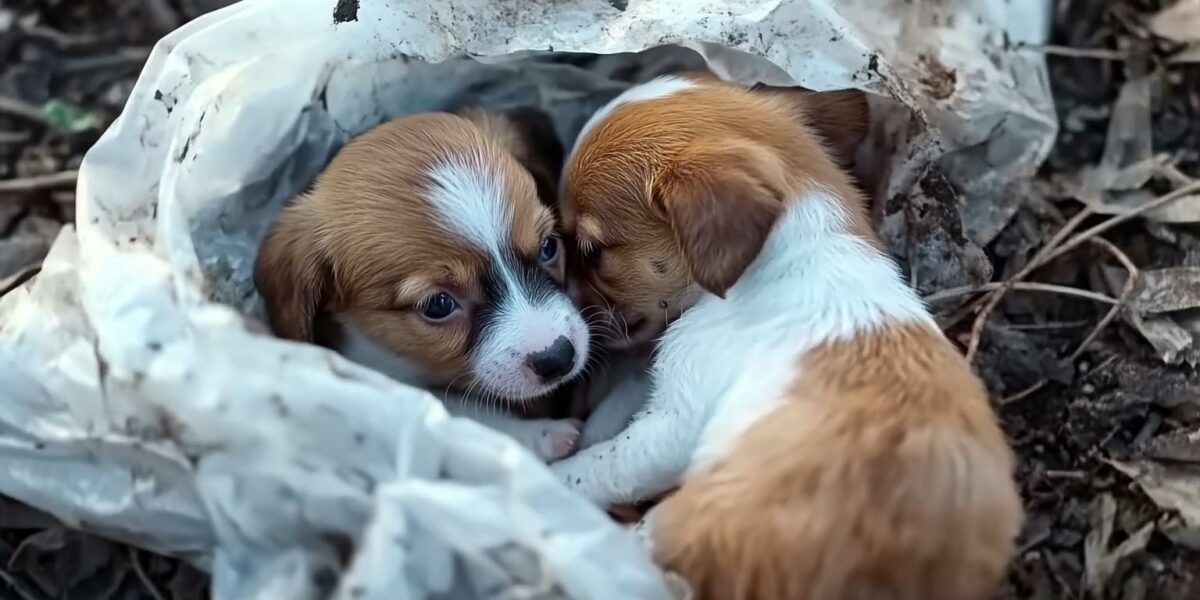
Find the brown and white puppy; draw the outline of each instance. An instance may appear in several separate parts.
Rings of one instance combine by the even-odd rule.
[[[254,274],[275,332],[285,338],[326,343],[349,357],[407,383],[447,393],[447,407],[509,433],[548,461],[572,452],[579,436],[577,420],[519,420],[497,410],[543,397],[582,372],[589,350],[589,331],[564,289],[564,262],[551,195],[558,170],[530,137],[528,115],[467,109],[458,114],[434,113],[402,117],[371,130],[348,143],[309,189],[287,206],[262,243]]]
[[[648,517],[656,560],[685,577],[701,599],[908,600],[972,600],[988,598],[1007,567],[1022,518],[1011,453],[983,387],[905,282],[869,226],[862,195],[839,165],[866,132],[866,99],[857,92],[752,91],[706,78],[673,76],[635,87],[599,112],[585,128],[564,170],[563,220],[589,258],[586,281],[604,295],[616,322],[629,326],[625,345],[659,340],[648,402],[622,433],[550,466],[566,484],[602,506],[635,503],[680,485]]]

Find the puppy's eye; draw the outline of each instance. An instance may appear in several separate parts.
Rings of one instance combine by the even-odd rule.
[[[422,315],[427,319],[431,321],[440,321],[446,319],[456,311],[459,307],[457,301],[451,296],[444,292],[439,292],[428,299],[423,305],[421,309]]]
[[[552,261],[558,256],[559,250],[559,243],[557,239],[553,237],[549,237],[542,241],[539,250],[539,260],[544,263]]]

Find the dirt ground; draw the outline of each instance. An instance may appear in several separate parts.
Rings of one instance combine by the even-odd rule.
[[[1061,127],[1058,143],[1015,215],[986,249],[998,282],[1014,282],[1012,289],[975,290],[936,304],[948,335],[970,352],[989,385],[1020,460],[1019,474],[1029,518],[1011,576],[998,597],[1006,599],[1107,598],[1127,600],[1200,598],[1200,379],[1192,376],[1200,348],[1200,254],[1200,194],[1119,223],[1110,222],[1116,203],[1134,207],[1193,184],[1200,168],[1200,57],[1180,62],[1182,44],[1164,39],[1149,18],[1169,3],[1158,0],[1058,0],[1052,46],[1012,50],[1046,53]],[[0,295],[34,274],[58,227],[74,218],[72,181],[82,155],[118,113],[155,39],[184,21],[221,4],[223,0],[6,0],[0,7]],[[208,594],[205,576],[179,562],[60,528],[52,519],[10,501],[0,501],[0,598],[204,598]]]

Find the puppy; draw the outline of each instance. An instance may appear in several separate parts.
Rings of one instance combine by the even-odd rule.
[[[567,485],[602,506],[638,502],[683,483],[648,516],[656,559],[689,581],[699,599],[968,600],[988,598],[1006,569],[1023,516],[1013,477],[1013,458],[981,384],[905,282],[869,226],[862,196],[840,166],[866,133],[867,105],[861,93],[748,90],[707,78],[673,76],[635,87],[598,112],[585,127],[564,169],[563,217],[590,265],[583,277],[604,296],[612,319],[628,332],[621,346],[659,340],[649,401],[622,433],[551,466]]]
[[[563,287],[564,265],[552,197],[562,153],[533,140],[539,123],[529,112],[495,113],[467,108],[458,114],[437,113],[408,116],[384,124],[347,143],[311,187],[285,208],[262,242],[254,273],[275,333],[289,339],[322,343],[403,382],[445,393],[450,412],[471,416],[513,436],[547,461],[572,452],[580,434],[577,420],[519,420],[496,408],[517,406],[545,396],[581,372],[589,352],[589,331]]]

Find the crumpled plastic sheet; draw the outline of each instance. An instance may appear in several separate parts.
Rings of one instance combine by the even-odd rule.
[[[62,230],[40,274],[0,301],[0,492],[51,513],[69,525],[189,559],[213,571],[216,598],[666,598],[669,591],[638,538],[562,488],[539,462],[505,437],[470,421],[451,418],[430,395],[394,382],[323,349],[274,339],[266,333],[250,270],[258,240],[285,200],[308,184],[345,140],[394,116],[476,103],[497,108],[529,104],[547,109],[567,145],[592,111],[630,84],[664,72],[706,66],[728,79],[823,89],[854,87],[873,93],[880,110],[870,160],[883,167],[876,190],[888,197],[904,195],[934,168],[979,200],[1033,172],[1050,146],[1056,127],[1041,59],[1011,46],[1043,41],[1049,16],[1045,0],[946,0],[918,3],[895,0],[458,0],[443,2],[356,0],[249,0],[201,18],[170,34],[156,46],[123,114],[87,155],[81,168],[76,227]],[[962,203],[944,207],[956,218]]]

